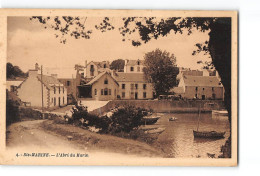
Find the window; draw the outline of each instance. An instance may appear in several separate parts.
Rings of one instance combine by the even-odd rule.
[[[106,68],[106,64],[105,63],[103,67]]]
[[[122,84],[122,89],[125,89],[125,84]]]
[[[204,88],[203,89],[204,91]]]
[[[195,90],[198,91],[198,87],[196,87]]]
[[[91,65],[90,70],[90,75],[93,76],[94,76],[94,65]]]
[[[65,100],[63,96],[63,104],[65,104]]]
[[[106,87],[104,90],[104,95],[108,95],[108,89]]]
[[[196,93],[195,96],[196,100],[198,97],[198,95]]]
[[[143,84],[143,89],[145,90],[147,86],[146,84]]]
[[[104,81],[104,84],[108,84],[108,80],[107,77]]]
[[[131,89],[134,89],[134,84],[131,84]]]
[[[140,65],[140,61],[137,61],[137,65]]]
[[[60,93],[60,85],[59,87],[59,95]]]
[[[214,87],[212,87],[212,91],[214,91]]]
[[[212,99],[216,99],[216,94],[213,93],[212,95]]]
[[[135,84],[135,89],[138,89],[138,84]]]
[[[111,95],[111,89],[107,90],[109,91],[108,94]]]
[[[146,92],[143,92],[143,98],[146,98]]]
[[[137,67],[137,72],[140,72],[140,67]]]
[[[64,86],[63,88],[63,95],[64,93]]]
[[[67,86],[70,86],[70,81],[68,81],[66,82]]]
[[[97,89],[94,90],[95,95],[97,95]]]
[[[56,97],[54,97],[54,106],[56,106]]]
[[[103,89],[101,89],[101,95],[103,95]]]
[[[130,71],[134,71],[134,67],[130,67]]]
[[[125,98],[125,92],[122,92],[122,98]]]
[[[54,94],[56,94],[56,87],[54,87]]]

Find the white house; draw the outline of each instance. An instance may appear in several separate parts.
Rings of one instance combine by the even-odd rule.
[[[17,90],[17,94],[21,101],[32,104],[30,105],[36,107],[41,107],[42,105],[42,96],[43,98],[43,105],[45,108],[49,108],[63,106],[67,105],[67,90],[63,84],[58,81],[57,76],[57,75],[48,76],[46,75],[42,75],[38,74],[38,70],[36,69],[34,70],[29,70],[29,74],[28,78],[23,81],[20,85]],[[42,92],[42,84],[43,86],[43,95]]]

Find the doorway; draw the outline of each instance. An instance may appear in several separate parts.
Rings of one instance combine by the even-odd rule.
[[[61,106],[60,103],[60,98],[59,96],[58,103],[59,108]]]
[[[138,99],[138,94],[139,93],[135,92],[135,99]]]

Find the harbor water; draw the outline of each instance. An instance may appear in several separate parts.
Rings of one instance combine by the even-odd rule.
[[[200,117],[199,124],[199,131],[210,131],[225,132],[225,138],[221,139],[210,139],[194,138],[193,134],[193,130],[197,130],[198,118],[198,114],[194,113],[174,114],[170,113],[166,113],[161,116],[161,118],[157,121],[156,125],[160,126],[165,128],[165,131],[159,135],[157,140],[155,143],[160,149],[167,153],[168,157],[172,157],[179,158],[177,157],[186,158],[206,158],[213,155],[217,158],[221,153],[221,146],[225,144],[225,142],[230,135],[230,130],[228,118],[227,116],[219,117],[212,117],[212,113],[202,113]],[[176,117],[179,119],[175,121],[169,121],[169,117]]]

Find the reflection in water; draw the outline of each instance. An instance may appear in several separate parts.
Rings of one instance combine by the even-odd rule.
[[[217,157],[221,154],[220,151],[221,147],[225,142],[230,135],[228,118],[212,118],[211,113],[207,113],[201,114],[199,126],[199,130],[204,131],[209,131],[226,132],[225,138],[216,140],[210,139],[194,139],[193,132],[197,127],[198,114],[194,113],[195,114],[190,114],[166,114],[161,117],[156,124],[164,126],[167,129],[161,134],[160,134],[157,140],[157,144],[159,144],[161,149],[171,157],[180,157],[184,158],[197,157],[204,157],[202,158],[208,157],[207,153],[213,154]],[[169,121],[169,118],[173,116],[179,119],[176,121]]]

